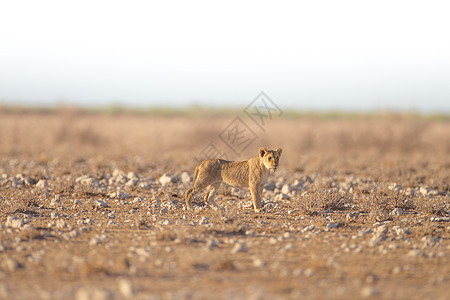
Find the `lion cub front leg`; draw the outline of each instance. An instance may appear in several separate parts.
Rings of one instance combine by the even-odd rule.
[[[250,186],[250,190],[252,197],[254,209],[255,212],[260,212],[261,208],[261,195],[262,189],[256,184],[252,184],[251,182]]]

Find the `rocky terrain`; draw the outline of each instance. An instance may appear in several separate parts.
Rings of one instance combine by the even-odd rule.
[[[314,299],[319,298],[342,299],[356,298],[381,299],[449,299],[450,212],[449,195],[450,173],[450,121],[396,115],[351,119],[287,118],[273,121],[237,159],[245,159],[255,155],[260,146],[283,148],[279,171],[272,175],[264,190],[264,212],[254,214],[248,190],[223,187],[215,202],[224,208],[219,210],[205,206],[201,194],[194,198],[194,211],[187,211],[184,202],[184,192],[191,184],[196,155],[228,125],[233,116],[209,117],[91,114],[78,111],[46,112],[0,112],[0,299]]]

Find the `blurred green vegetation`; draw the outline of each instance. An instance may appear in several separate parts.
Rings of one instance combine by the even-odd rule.
[[[166,106],[155,106],[144,108],[125,107],[118,105],[83,107],[73,106],[61,104],[54,106],[40,106],[8,105],[0,104],[0,114],[16,113],[25,114],[32,113],[49,114],[66,113],[81,114],[120,115],[133,115],[169,117],[181,116],[190,117],[213,116],[236,116],[244,113],[244,108],[239,108],[204,106],[192,106],[179,108]],[[316,110],[305,111],[296,109],[283,110],[282,119],[308,119],[331,120],[349,120],[372,119],[399,119],[445,121],[450,121],[450,113],[407,111],[392,111],[388,110],[380,111],[372,111]]]

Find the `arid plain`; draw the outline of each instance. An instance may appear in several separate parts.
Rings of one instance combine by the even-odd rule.
[[[266,119],[263,127],[242,112],[200,114],[184,113],[91,112],[73,109],[43,111],[2,109],[0,113],[0,299],[210,299],[448,299],[450,292],[450,203],[450,120],[447,116],[430,117],[407,114],[340,115],[285,115]],[[224,210],[215,210],[204,205],[202,194],[194,197],[194,211],[185,210],[184,191],[190,186],[196,159],[220,153],[231,159],[245,160],[256,155],[261,146],[273,149],[283,148],[278,171],[270,176],[263,194],[264,211],[253,213],[249,190],[223,187],[215,200]],[[242,129],[251,135],[241,136]]]

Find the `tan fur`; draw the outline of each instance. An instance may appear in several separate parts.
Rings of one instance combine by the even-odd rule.
[[[207,188],[205,199],[206,204],[218,208],[214,201],[215,193],[222,182],[232,186],[242,188],[249,187],[252,195],[253,203],[255,212],[259,212],[261,208],[261,200],[262,190],[267,180],[271,170],[276,171],[282,151],[281,147],[276,150],[268,150],[265,148],[260,148],[258,152],[258,156],[252,158],[247,161],[237,162],[228,161],[220,159],[212,159],[201,161],[196,167],[194,173],[194,180],[192,186],[185,193],[186,205],[188,209],[192,209],[192,204],[191,202],[193,194]]]

